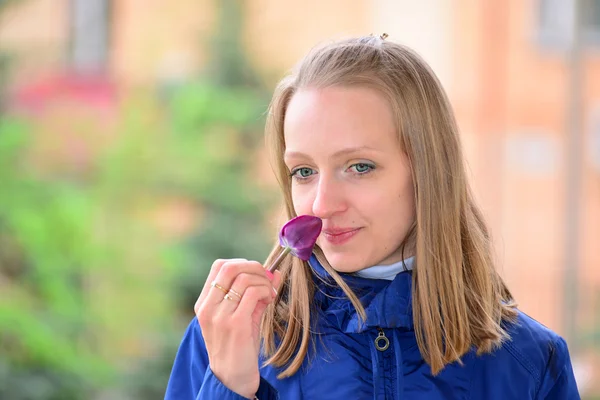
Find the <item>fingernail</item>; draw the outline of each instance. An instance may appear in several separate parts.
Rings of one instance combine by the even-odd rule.
[[[275,297],[278,295],[278,294],[277,290],[273,287],[274,298]]]
[[[273,281],[274,277],[273,273],[267,270],[265,270],[267,278],[271,281]]]

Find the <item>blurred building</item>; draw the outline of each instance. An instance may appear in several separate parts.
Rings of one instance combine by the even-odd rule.
[[[344,36],[388,33],[391,39],[414,47],[430,63],[449,92],[460,125],[476,192],[491,224],[503,273],[523,310],[566,337],[574,350],[600,345],[600,251],[596,247],[600,233],[600,0],[581,0],[578,7],[583,10],[578,38],[579,52],[572,51],[574,29],[570,22],[573,0],[516,0],[494,1],[458,0],[392,0],[316,1],[237,0],[244,13],[242,39],[251,60],[270,86],[316,42]],[[9,76],[13,90],[68,71],[106,81],[117,93],[133,87],[163,85],[197,76],[207,61],[212,34],[221,2],[205,0],[180,0],[168,2],[153,0],[22,0],[9,3],[0,16],[0,50],[14,57]],[[575,151],[569,150],[572,137],[577,138]]]

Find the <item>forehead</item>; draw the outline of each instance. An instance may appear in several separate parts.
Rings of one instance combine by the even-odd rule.
[[[364,146],[383,149],[397,143],[397,135],[392,111],[389,103],[384,96],[374,89],[359,86],[351,87],[336,86],[322,89],[303,89],[294,94],[287,108],[284,124],[284,132],[286,148],[295,151],[305,151],[313,147],[318,143],[320,148],[335,148],[341,146]]]

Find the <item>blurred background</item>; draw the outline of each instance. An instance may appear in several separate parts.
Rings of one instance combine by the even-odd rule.
[[[325,1],[219,0],[0,0],[0,398],[13,400],[162,399],[177,346],[193,314],[192,307],[214,259],[236,257],[264,260],[279,226],[278,195],[263,147],[264,114],[276,83],[310,47],[322,41],[356,35],[389,33],[391,39],[412,46],[431,64],[449,93],[459,122],[474,187],[490,223],[502,272],[523,310],[567,339],[581,392],[588,399],[600,399],[600,101],[600,0],[331,0]]]

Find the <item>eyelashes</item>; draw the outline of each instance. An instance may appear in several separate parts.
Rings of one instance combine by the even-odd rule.
[[[290,176],[291,177],[298,179],[307,179],[312,175],[316,173],[316,171],[310,168],[306,167],[301,167],[295,169],[291,171]]]
[[[350,168],[354,168],[356,173],[362,175],[364,175],[370,172],[376,168],[375,165],[368,163],[357,163],[352,165],[351,164]]]
[[[346,171],[350,171],[354,176],[358,177],[362,177],[370,173],[377,168],[373,163],[360,162],[362,163],[356,163],[347,168]],[[290,172],[289,176],[297,181],[305,181],[318,172],[313,169],[308,167],[299,167],[294,169]]]

